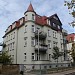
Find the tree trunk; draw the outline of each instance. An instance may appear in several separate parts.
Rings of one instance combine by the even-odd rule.
[[[58,58],[57,60],[57,72],[58,70]]]

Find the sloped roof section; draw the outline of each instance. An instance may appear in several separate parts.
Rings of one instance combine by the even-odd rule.
[[[31,2],[27,10],[28,11],[32,11],[33,13],[34,10],[32,5]]]

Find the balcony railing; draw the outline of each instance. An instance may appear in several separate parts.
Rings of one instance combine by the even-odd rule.
[[[1,42],[0,45],[1,46],[5,47],[7,45]]]
[[[63,38],[63,42],[64,44],[68,43],[68,40],[64,39]]]
[[[47,45],[41,45],[43,44],[39,45],[39,51],[47,51],[48,47]],[[38,45],[35,46],[35,51],[38,51]]]
[[[47,33],[46,33],[42,31],[40,31],[38,36],[38,32],[39,31],[35,31],[35,37],[38,38],[39,35],[39,37],[39,39],[45,39],[47,37]]]

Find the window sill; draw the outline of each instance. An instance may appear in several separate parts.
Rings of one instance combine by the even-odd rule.
[[[50,49],[52,48],[47,48]]]
[[[28,46],[23,46],[26,47]]]
[[[31,60],[34,61],[51,61],[49,60]]]

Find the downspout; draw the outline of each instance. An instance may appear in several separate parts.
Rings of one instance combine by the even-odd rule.
[[[17,28],[17,32],[16,43],[16,65],[17,63],[17,55],[18,43],[18,30]]]

